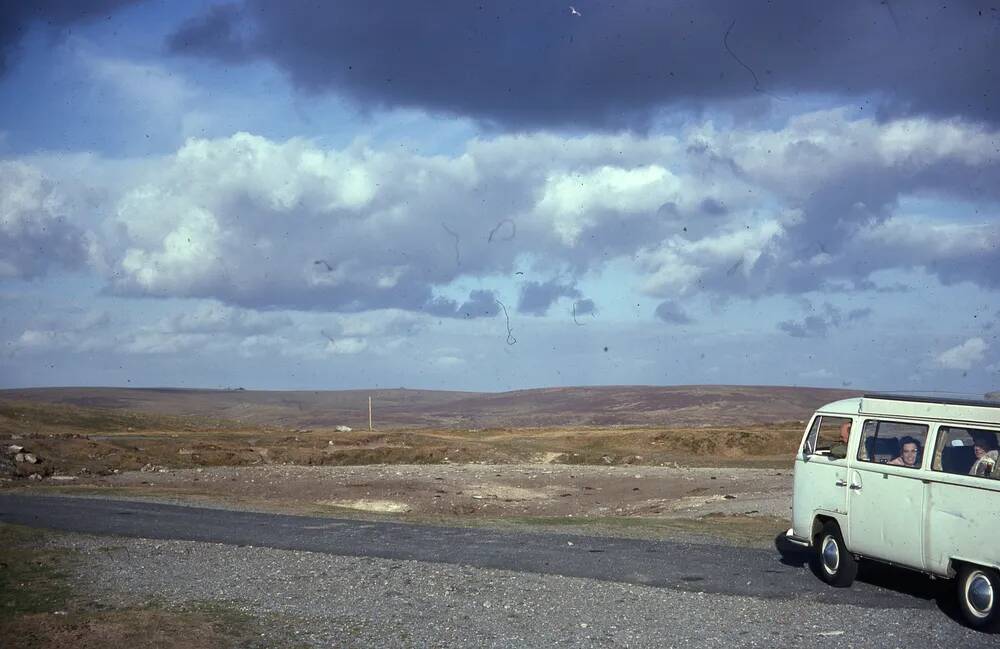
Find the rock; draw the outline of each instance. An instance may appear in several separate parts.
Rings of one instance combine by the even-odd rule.
[[[42,475],[38,473],[32,473],[27,477],[31,480],[39,481],[43,479]]]
[[[337,425],[334,429],[338,432],[352,432],[353,429],[350,427],[342,425]]]
[[[20,453],[25,449],[21,446],[17,445],[10,445],[7,450],[9,454],[16,454]]]
[[[36,464],[40,461],[34,454],[30,453],[22,453],[24,452],[15,454],[15,461],[21,463]]]
[[[77,479],[75,476],[59,475],[50,476],[50,480],[61,482],[73,481]]]
[[[730,494],[726,494],[722,497],[727,500],[735,499],[738,497],[735,495]]]

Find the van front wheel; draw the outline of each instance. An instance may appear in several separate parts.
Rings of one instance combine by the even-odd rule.
[[[963,565],[957,576],[959,606],[966,621],[973,627],[994,630],[1000,625],[1000,575],[994,570],[973,565]]]
[[[855,579],[858,568],[857,561],[846,547],[839,526],[834,521],[828,521],[824,525],[820,533],[817,537],[816,548],[817,552],[815,557],[817,570],[823,580],[836,587],[849,587]]]

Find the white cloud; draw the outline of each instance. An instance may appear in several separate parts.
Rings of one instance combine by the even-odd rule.
[[[352,313],[388,308],[455,315],[458,309],[433,301],[458,279],[508,275],[523,261],[570,282],[613,261],[625,260],[641,273],[639,290],[665,300],[704,291],[720,295],[798,294],[861,282],[880,269],[923,267],[947,283],[964,280],[997,287],[1000,275],[995,218],[976,224],[894,213],[900,194],[928,189],[964,198],[971,191],[962,170],[975,165],[982,201],[1000,192],[1000,166],[989,151],[997,133],[953,120],[910,119],[887,122],[849,118],[843,109],[801,115],[777,129],[717,128],[708,121],[671,136],[533,134],[471,140],[463,153],[425,157],[403,150],[375,150],[361,142],[332,150],[300,137],[278,142],[245,132],[218,139],[191,139],[173,155],[143,163],[141,176],[125,174],[105,223],[82,235],[74,264],[87,256],[120,295],[211,298],[234,307]],[[113,161],[87,160],[103,184],[110,175],[99,170]],[[23,265],[3,259],[7,275],[27,273]]]
[[[661,166],[649,165],[632,169],[603,166],[585,173],[565,174],[555,174],[546,179],[541,198],[534,209],[537,214],[551,219],[553,228],[563,243],[569,246],[574,246],[582,231],[593,226],[604,212],[611,211],[626,214],[655,212],[664,202],[677,199],[680,188],[680,180]]]
[[[345,354],[356,354],[365,350],[368,346],[367,341],[361,338],[351,337],[329,340],[324,350],[329,353],[338,355]]]
[[[111,88],[123,100],[133,104],[135,108],[156,115],[175,115],[190,101],[195,98],[196,92],[183,78],[158,65],[138,63],[133,61],[99,55],[94,52],[90,45],[77,40],[77,58],[92,79]]]
[[[38,168],[21,162],[0,160],[0,279],[28,279],[43,276],[53,267],[80,268],[87,257],[84,232],[69,219],[72,204]]]
[[[462,357],[450,356],[439,356],[433,359],[433,363],[438,366],[444,368],[452,368],[464,365],[466,361]]]
[[[934,360],[941,368],[960,370],[969,370],[976,364],[982,362],[988,346],[982,338],[975,337],[969,339],[964,342],[937,355]]]

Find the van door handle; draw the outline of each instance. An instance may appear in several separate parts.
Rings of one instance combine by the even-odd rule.
[[[847,486],[848,483],[844,480],[843,479],[839,479],[835,482],[835,486],[842,487]]]
[[[857,484],[852,484],[848,487],[852,490],[856,491],[861,490],[862,486],[863,485]]]

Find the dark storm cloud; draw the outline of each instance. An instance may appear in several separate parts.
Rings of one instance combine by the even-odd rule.
[[[337,91],[374,105],[415,107],[466,115],[511,126],[554,126],[572,124],[614,126],[642,124],[656,107],[666,104],[699,105],[703,102],[759,96],[782,100],[800,93],[825,93],[872,101],[883,114],[918,113],[965,116],[996,121],[1000,116],[994,90],[1000,83],[997,37],[1000,13],[984,1],[942,3],[857,0],[821,6],[796,0],[723,2],[638,0],[621,3],[577,2],[581,16],[572,15],[566,4],[525,0],[477,3],[455,0],[432,3],[361,2],[319,3],[248,1],[214,8],[182,25],[167,43],[171,51],[226,60],[267,59],[286,71],[296,85],[311,92]]]
[[[573,286],[560,283],[554,279],[544,283],[534,282],[527,282],[522,287],[518,307],[518,312],[541,316],[545,315],[553,303],[561,297],[577,298],[581,297],[580,291]]]
[[[10,64],[10,59],[17,46],[29,30],[36,25],[52,30],[65,28],[76,23],[86,22],[105,17],[122,6],[134,3],[138,0],[0,0],[0,75],[5,73]]]
[[[694,321],[677,305],[670,301],[665,301],[658,305],[655,311],[655,315],[661,320],[667,323],[674,324],[688,324]]]

